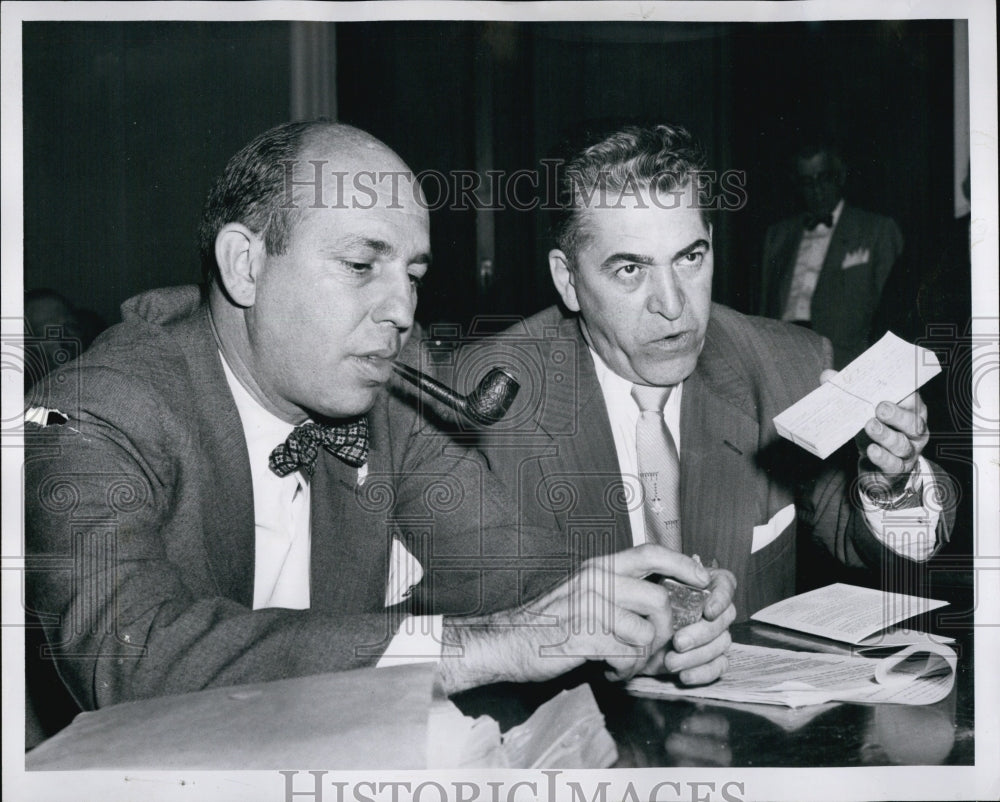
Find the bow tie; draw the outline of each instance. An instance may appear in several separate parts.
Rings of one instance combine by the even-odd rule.
[[[310,478],[313,473],[320,446],[352,467],[359,467],[367,461],[369,446],[368,422],[365,417],[352,422],[336,425],[327,425],[309,422],[296,427],[289,435],[285,442],[277,446],[270,454],[269,467],[276,475],[283,477],[300,468]]]
[[[813,231],[819,224],[823,224],[828,228],[832,228],[833,224],[833,215],[832,213],[824,215],[807,215],[804,220],[804,226],[806,230]]]

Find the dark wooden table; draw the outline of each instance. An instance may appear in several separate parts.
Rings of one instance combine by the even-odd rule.
[[[533,685],[500,684],[460,694],[453,699],[467,715],[489,714],[498,720],[503,731],[524,721],[535,708],[560,690],[589,681],[620,753],[617,767],[706,766],[823,767],[905,765],[974,765],[973,628],[957,605],[931,613],[923,628],[955,637],[959,657],[955,686],[947,698],[933,705],[920,706],[835,703],[793,711],[779,706],[747,705],[740,709],[704,701],[647,699],[628,695],[622,685],[605,681],[601,665],[589,664],[557,681]],[[735,641],[785,648],[792,648],[768,638],[770,628],[742,623],[731,630]]]

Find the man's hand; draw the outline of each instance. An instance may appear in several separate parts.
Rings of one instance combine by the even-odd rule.
[[[709,569],[711,579],[708,586],[710,593],[705,605],[702,620],[678,630],[673,636],[671,650],[654,652],[641,673],[659,674],[665,671],[676,674],[681,682],[688,685],[708,684],[719,678],[728,666],[727,652],[732,641],[728,629],[735,618],[736,612],[732,600],[737,583],[733,574],[726,569]]]
[[[558,676],[590,659],[607,662],[610,677],[629,678],[645,667],[652,655],[662,654],[672,632],[668,591],[642,577],[655,572],[700,588],[711,587],[712,593],[705,606],[708,619],[678,631],[688,641],[681,671],[693,670],[696,678],[701,676],[697,669],[704,661],[712,664],[704,673],[717,675],[725,665],[716,660],[728,645],[728,634],[723,632],[733,617],[727,612],[735,583],[727,572],[712,574],[692,558],[656,545],[649,544],[586,561],[568,581],[523,607],[475,618],[445,618],[441,676],[448,693],[497,681],[538,681]]]
[[[857,435],[856,442],[862,458],[859,470],[861,489],[874,500],[896,497],[902,492],[929,438],[927,423],[927,409],[917,391],[897,404],[885,401],[879,403],[876,409],[876,417],[868,420],[863,431]],[[837,372],[828,370],[821,375],[821,382],[829,381]]]

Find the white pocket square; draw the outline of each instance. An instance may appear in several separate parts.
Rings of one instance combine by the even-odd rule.
[[[385,607],[391,607],[407,599],[423,577],[423,568],[419,562],[398,539],[393,539],[390,557],[388,582],[386,588]]]
[[[866,248],[859,248],[847,253],[842,263],[841,268],[846,269],[868,263],[870,260],[870,250]]]
[[[771,543],[792,523],[795,517],[795,504],[789,504],[776,513],[766,524],[754,527],[751,548],[751,553],[755,553]]]

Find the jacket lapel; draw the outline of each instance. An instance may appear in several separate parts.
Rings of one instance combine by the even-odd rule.
[[[375,407],[369,414],[370,446],[367,483],[372,492],[369,498],[365,493],[365,486],[358,486],[358,470],[325,451],[321,451],[311,483],[311,512],[310,605],[312,609],[346,612],[373,612],[382,608],[385,598],[388,552],[392,510],[371,502],[384,497],[380,491],[385,481],[391,481],[391,463],[386,398],[384,392]]]
[[[853,211],[849,205],[845,202],[836,225],[834,229],[824,261],[821,277],[838,277],[850,243],[854,240],[855,225]]]
[[[550,380],[545,387],[545,408],[540,425],[555,442],[559,453],[552,460],[564,476],[569,471],[576,499],[567,517],[558,517],[568,525],[614,523],[615,551],[632,546],[632,536],[614,440],[603,395],[597,377],[593,360],[575,317],[562,319],[559,328],[560,339],[574,341],[576,376],[560,382]],[[560,475],[546,473],[543,480],[548,483],[553,499],[560,495],[552,483],[560,481]],[[550,359],[546,376],[551,379],[559,370],[565,370],[565,363],[556,364]]]
[[[204,482],[210,483],[203,494],[202,512],[205,545],[212,575],[221,594],[247,606],[253,604],[255,535],[252,481],[246,443],[239,414],[227,384],[215,338],[211,329],[207,304],[202,304],[193,315],[174,324],[180,345],[189,364],[194,392],[193,402],[198,411],[198,450],[202,457]]]
[[[750,555],[753,527],[759,514],[757,494],[754,490],[754,460],[758,448],[759,430],[754,401],[739,366],[730,362],[725,355],[736,351],[726,341],[726,335],[710,321],[706,341],[695,371],[684,383],[681,411],[681,446],[680,450],[682,529],[685,554],[697,554],[707,563],[713,560],[743,577]]]

